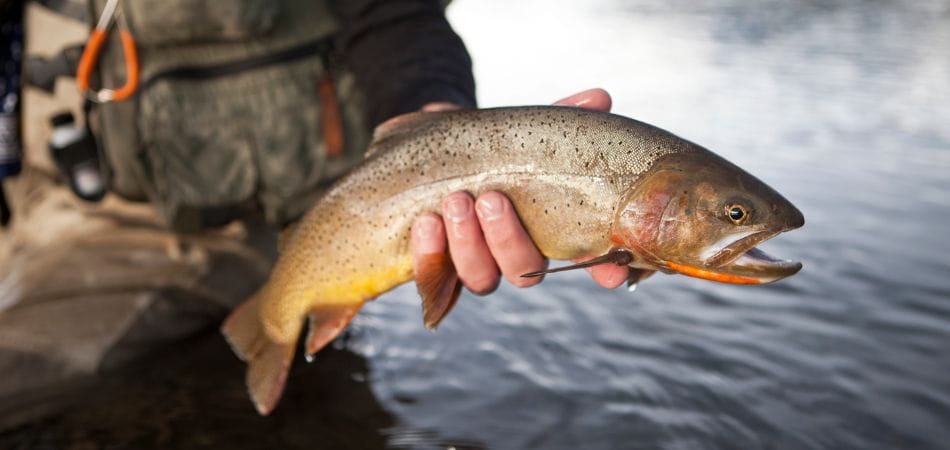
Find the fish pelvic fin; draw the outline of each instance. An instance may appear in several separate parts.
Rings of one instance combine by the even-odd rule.
[[[331,305],[318,307],[312,310],[309,316],[309,330],[306,342],[306,358],[309,363],[314,359],[314,355],[333,340],[348,326],[364,303],[360,302],[354,305]]]
[[[246,375],[246,382],[249,395],[259,415],[267,415],[274,409],[282,394],[294,353],[296,342],[282,343],[272,340],[264,330],[260,317],[260,293],[239,306],[230,314],[221,327],[221,331],[237,356],[248,364]]]
[[[419,260],[415,277],[418,291],[422,299],[422,305],[424,325],[428,328],[434,330],[455,305],[460,294],[462,285],[448,253],[433,253],[422,256]]]

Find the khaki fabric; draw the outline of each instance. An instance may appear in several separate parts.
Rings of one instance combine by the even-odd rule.
[[[187,337],[206,332],[217,345],[226,345],[214,330],[229,310],[247,298],[266,278],[276,256],[277,228],[258,217],[185,235],[168,229],[170,204],[210,204],[215,200],[239,201],[245,194],[263,205],[273,223],[309,207],[312,185],[345,172],[360,155],[365,138],[351,75],[336,74],[348,144],[343,158],[325,158],[315,128],[319,113],[311,97],[295,106],[294,95],[312,95],[323,67],[318,56],[204,83],[159,83],[132,101],[105,105],[92,119],[114,170],[113,183],[122,196],[110,194],[100,203],[85,203],[75,197],[58,177],[46,146],[50,136],[49,116],[69,108],[77,114],[80,101],[73,80],[60,79],[54,96],[28,86],[24,90],[25,171],[21,176],[3,181],[15,214],[10,227],[0,231],[0,432],[74,406],[80,395],[99,392],[103,378],[162,349],[175,348]],[[28,55],[52,55],[62,47],[84,39],[89,27],[30,4],[26,21]],[[213,56],[224,62],[244,50],[267,51],[264,45],[239,43],[244,34],[222,25],[220,54],[197,45],[187,57],[192,63]],[[259,22],[252,32],[277,33],[286,14],[278,10],[273,23]],[[106,87],[122,84],[121,73],[102,73]],[[292,45],[291,40],[274,35],[274,46]],[[162,208],[136,201],[155,196]],[[157,30],[145,41],[157,42],[166,38]],[[108,62],[116,57],[110,50],[100,64],[119,67]],[[249,412],[242,385],[236,395]],[[226,350],[221,357],[239,364]],[[189,141],[206,145],[190,147],[182,144]],[[157,46],[147,52],[172,51]],[[235,370],[234,380],[242,380],[241,371]],[[197,31],[182,34],[198,39]],[[138,10],[127,11],[131,20]]]
[[[341,67],[325,68],[326,51],[280,58],[289,50],[328,41],[338,27],[325,1],[299,0],[142,0],[123,3],[125,20],[138,42],[142,84],[136,96],[128,101],[105,104],[98,108],[98,134],[112,173],[112,190],[128,199],[152,201],[170,228],[182,231],[195,231],[204,225],[203,211],[233,208],[261,207],[269,223],[282,224],[297,218],[312,204],[322,185],[340,175],[359,160],[370,136],[363,119],[361,94],[354,88],[353,77]],[[318,81],[332,74],[344,121],[345,154],[328,159],[323,142]],[[125,81],[124,64],[117,33],[111,33],[109,45],[101,58],[99,73],[103,86],[119,86]],[[106,0],[91,0],[95,10],[100,11]]]

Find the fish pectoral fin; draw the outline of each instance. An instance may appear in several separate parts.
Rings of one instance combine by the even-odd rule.
[[[305,356],[308,362],[312,361],[315,354],[329,343],[345,330],[362,306],[363,302],[352,305],[335,305],[318,307],[312,310],[309,316],[309,330],[306,342]]]
[[[435,329],[441,321],[450,311],[459,297],[462,286],[450,257],[447,253],[433,253],[419,257],[418,270],[415,276],[418,291],[422,299],[422,305],[424,325],[430,329]]]
[[[635,291],[639,283],[651,276],[657,271],[653,270],[634,268],[629,268],[629,271],[627,281],[627,287],[630,292]]]
[[[254,296],[234,310],[222,325],[222,332],[238,357],[247,362],[246,382],[249,394],[259,414],[266,415],[272,411],[280,398],[285,385],[295,348],[296,342],[280,343],[271,339],[264,330],[260,321],[258,296]]]
[[[627,265],[633,260],[633,256],[629,251],[621,249],[615,249],[605,254],[583,262],[571,265],[522,274],[521,277],[531,278],[532,277],[539,277],[545,274],[579,269],[597,265],[611,263],[622,266]]]

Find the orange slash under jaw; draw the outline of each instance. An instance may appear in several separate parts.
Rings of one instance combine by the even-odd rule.
[[[738,284],[762,284],[759,279],[729,274],[719,273],[691,266],[683,265],[672,262],[666,262],[667,267],[677,272],[690,276],[703,279],[725,283]]]

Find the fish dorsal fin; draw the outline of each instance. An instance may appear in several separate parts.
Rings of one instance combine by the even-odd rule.
[[[447,253],[432,253],[420,257],[417,273],[415,275],[417,287],[422,300],[423,317],[425,326],[430,329],[435,329],[441,321],[450,311],[457,301],[462,286],[450,257]]]
[[[373,139],[366,153],[366,157],[372,155],[379,148],[378,144],[395,136],[397,136],[413,130],[419,125],[428,121],[439,115],[431,112],[412,112],[393,117],[382,123],[375,128],[373,134]]]
[[[278,253],[283,253],[285,249],[289,243],[293,235],[297,229],[299,224],[299,221],[293,222],[287,225],[279,232],[277,240],[277,247]]]

